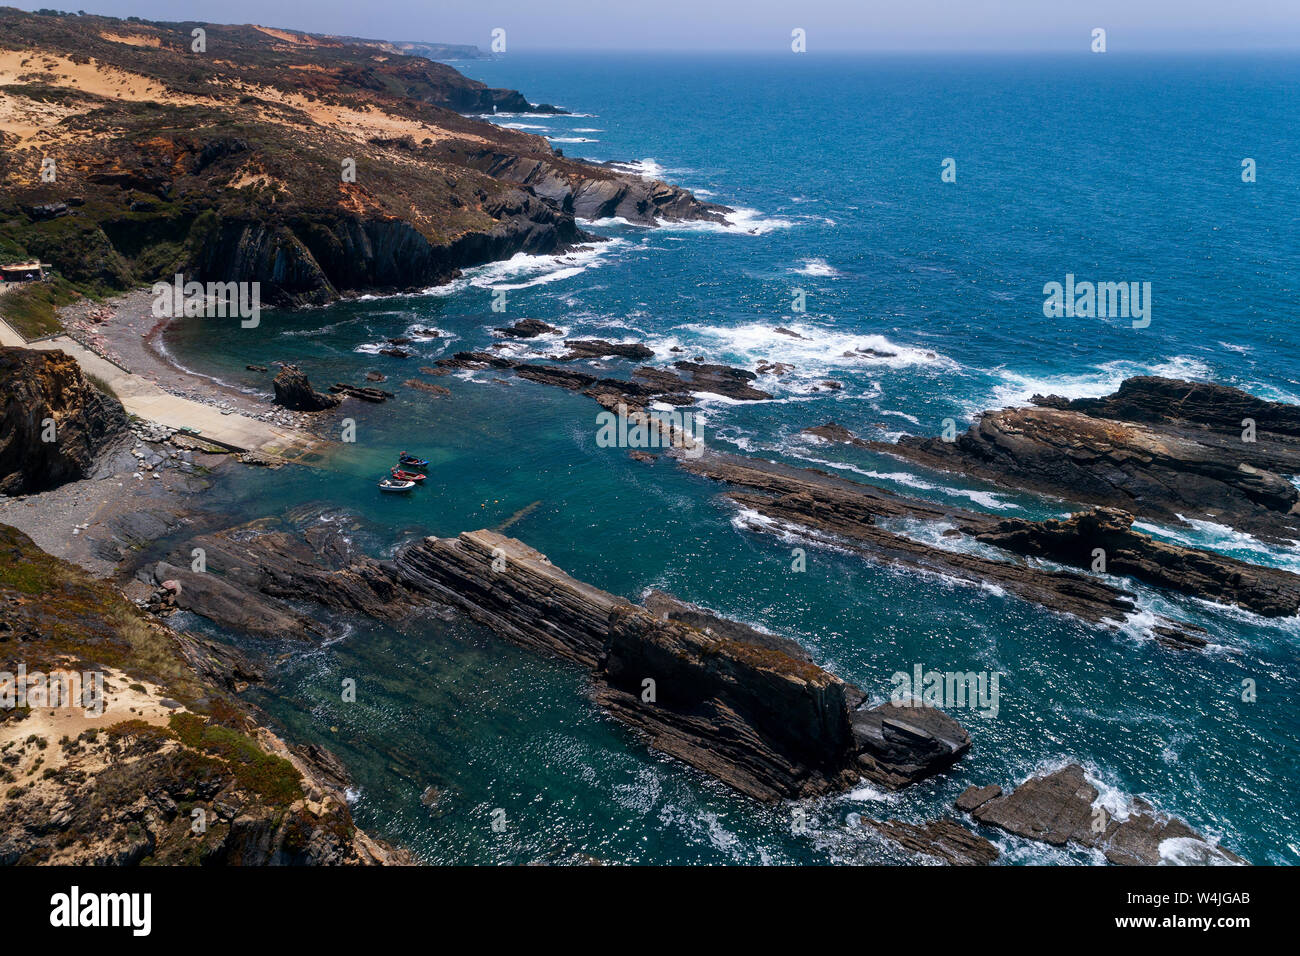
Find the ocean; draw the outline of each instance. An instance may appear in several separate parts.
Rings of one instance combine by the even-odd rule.
[[[1300,57],[772,55],[552,54],[457,62],[467,76],[571,109],[571,116],[497,115],[492,121],[544,135],[567,155],[621,163],[739,210],[727,226],[695,223],[648,229],[610,220],[585,225],[610,241],[560,256],[517,256],[416,296],[377,297],[264,317],[256,330],[193,321],[170,330],[165,345],[189,368],[264,393],[267,379],[244,365],[297,361],[318,388],[380,370],[394,386],[437,358],[495,343],[491,328],[531,316],[560,327],[567,336],[646,342],[663,362],[697,356],[750,368],[765,360],[794,367],[758,383],[776,398],[755,404],[706,397],[698,407],[710,447],[835,471],[852,479],[1010,517],[1062,516],[1071,506],[798,434],[833,419],[868,439],[927,434],[1037,394],[1103,395],[1137,373],[1233,384],[1271,399],[1300,403],[1297,120],[1300,116]],[[232,474],[211,490],[211,505],[240,520],[346,521],[358,545],[381,556],[415,535],[501,526],[580,579],[635,600],[652,587],[803,642],[822,665],[883,701],[898,670],[982,671],[1002,674],[997,716],[957,710],[974,746],[952,771],[893,794],[869,786],[797,806],[762,807],[641,743],[583,697],[584,674],[517,648],[471,624],[430,618],[412,635],[357,621],[321,647],[286,639],[265,688],[249,692],[293,740],[323,742],[354,772],[356,821],[432,863],[622,862],[668,864],[906,862],[901,850],[858,826],[859,815],[921,822],[946,814],[969,783],[1014,785],[1035,771],[1082,761],[1114,809],[1138,795],[1256,863],[1300,863],[1300,625],[1136,586],[1141,606],[1118,633],[1053,614],[992,590],[881,567],[804,540],[749,532],[715,483],[596,444],[598,406],[587,398],[492,370],[439,377],[450,398],[400,388],[386,405],[346,404],[357,433],[319,468]],[[1076,281],[1150,283],[1149,321],[1044,314],[1044,285]],[[1146,531],[1300,572],[1300,552],[1205,523]],[[1154,615],[1169,607],[1208,629],[1216,647],[1200,655],[1159,647],[1148,630]],[[401,448],[430,457],[428,485],[408,497],[378,495],[373,484]],[[990,834],[1009,863],[1100,862],[1088,853]],[[375,354],[380,344],[419,325],[447,331],[404,361]],[[559,351],[559,336],[513,344],[514,357]],[[357,680],[357,703],[340,700],[345,679]],[[507,312],[492,312],[493,291],[505,289]],[[806,571],[792,570],[794,548],[806,550]],[[1244,159],[1253,159],[1257,181],[1243,182]]]

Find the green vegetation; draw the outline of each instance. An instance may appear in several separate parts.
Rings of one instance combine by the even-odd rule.
[[[266,753],[249,737],[228,728],[209,723],[199,716],[187,712],[171,716],[170,727],[180,741],[189,747],[221,759],[233,773],[240,786],[257,793],[277,804],[285,805],[302,798],[301,776],[289,761]]]
[[[0,316],[28,341],[59,333],[62,329],[57,317],[56,310],[77,300],[81,295],[66,281],[56,279],[48,282],[34,282],[11,289],[0,296]]]

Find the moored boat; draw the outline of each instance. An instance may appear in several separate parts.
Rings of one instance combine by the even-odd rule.
[[[426,479],[426,475],[422,473],[406,471],[397,467],[393,467],[390,472],[392,478],[402,481],[411,481],[417,483],[423,483]]]
[[[407,492],[414,488],[416,482],[407,480],[399,480],[391,477],[381,479],[377,486],[382,492],[395,493]]]

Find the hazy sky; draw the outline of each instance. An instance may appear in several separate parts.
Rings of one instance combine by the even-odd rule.
[[[78,0],[75,9],[115,16],[136,15],[147,19],[240,22],[376,38],[471,43],[487,50],[493,27],[506,29],[507,52],[551,49],[744,50],[788,51],[793,27],[805,29],[809,54],[822,50],[1087,50],[1092,27],[1105,27],[1110,51],[1300,48],[1300,0],[914,0],[545,0]],[[27,9],[59,6],[55,0],[16,3]]]

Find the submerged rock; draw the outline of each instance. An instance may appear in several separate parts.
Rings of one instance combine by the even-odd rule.
[[[863,826],[873,828],[911,851],[940,859],[951,865],[986,865],[995,861],[1000,854],[997,848],[989,841],[952,820],[945,819],[930,821],[920,826],[895,819],[880,821],[864,816],[861,821]]]

